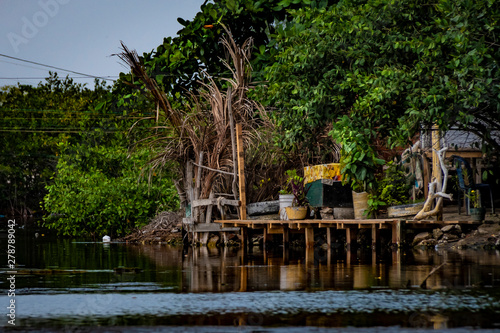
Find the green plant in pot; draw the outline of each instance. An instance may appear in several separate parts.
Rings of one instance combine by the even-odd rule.
[[[392,161],[387,163],[387,167],[384,172],[383,176],[378,183],[377,189],[371,194],[370,199],[371,200],[377,201],[378,207],[372,204],[370,208],[372,212],[377,208],[379,209],[383,207],[388,209],[387,210],[389,217],[405,216],[414,215],[423,208],[423,203],[414,204],[410,204],[412,186],[415,180],[414,176],[408,176],[402,167],[400,163]]]
[[[377,181],[375,176],[381,165],[386,162],[382,159],[378,158],[370,140],[373,135],[372,131],[367,128],[364,132],[360,132],[351,128],[349,124],[351,118],[345,117],[338,122],[334,124],[334,129],[329,133],[336,141],[342,144],[340,164],[341,162],[341,172],[343,179],[343,184],[350,184],[353,191],[354,214],[356,219],[360,219],[367,214],[369,210],[368,203],[368,193],[375,189]]]
[[[298,176],[297,175],[295,170],[287,170],[285,173],[285,181],[281,188],[281,189],[279,192],[280,195],[288,195],[292,196],[292,180],[294,176]]]
[[[485,218],[486,210],[481,204],[481,198],[480,191],[476,190],[470,190],[466,196],[468,200],[471,207],[469,208],[471,219],[474,221],[483,221]]]
[[[391,206],[408,204],[410,200],[410,192],[412,187],[411,180],[400,167],[398,163],[392,161],[387,163],[387,168],[384,173],[384,176],[378,184],[379,193],[379,197],[387,206]]]
[[[293,199],[292,206],[286,208],[286,212],[289,219],[303,219],[306,217],[309,206],[308,198],[306,197],[308,189],[306,187],[304,183],[304,178],[298,175],[297,174],[296,170],[288,170],[287,173],[288,178],[288,182],[291,188],[291,191],[294,197]]]

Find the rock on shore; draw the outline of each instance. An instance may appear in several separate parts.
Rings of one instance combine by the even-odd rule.
[[[486,223],[479,226],[477,229],[470,231],[466,234],[462,231],[461,225],[448,225],[444,227],[435,229],[430,232],[423,232],[416,235],[413,240],[412,245],[415,247],[429,247],[450,248],[465,249],[463,248],[484,249],[489,249],[500,248],[500,223]]]

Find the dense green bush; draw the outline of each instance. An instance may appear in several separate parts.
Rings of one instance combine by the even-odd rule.
[[[64,235],[99,237],[106,234],[114,237],[123,235],[135,228],[144,225],[159,210],[177,210],[179,203],[176,190],[168,174],[152,174],[149,183],[146,177],[142,177],[142,169],[153,152],[144,149],[133,153],[128,156],[128,151],[124,148],[115,146],[109,147],[67,146],[58,162],[56,175],[52,184],[47,187],[48,193],[45,197],[43,203],[44,208],[49,214],[44,221],[44,225]]]
[[[398,163],[389,162],[383,179],[378,183],[379,200],[383,202],[388,206],[402,205],[410,203],[410,193],[412,186],[413,177],[408,177]]]

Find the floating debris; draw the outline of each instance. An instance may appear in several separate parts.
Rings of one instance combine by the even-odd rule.
[[[116,274],[135,274],[140,273],[144,270],[143,269],[135,267],[118,267],[113,269]]]

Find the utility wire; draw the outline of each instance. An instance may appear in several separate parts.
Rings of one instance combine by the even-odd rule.
[[[123,113],[121,112],[113,112],[107,111],[104,113],[92,111],[87,111],[69,110],[65,110],[45,109],[47,110],[39,109],[13,109],[1,108],[0,106],[0,112],[27,112],[40,113],[44,112],[49,113],[57,113],[55,114],[70,113],[82,114],[89,115],[87,114],[109,115],[115,114],[119,115],[123,115]],[[140,114],[145,115],[153,115],[157,113],[153,112],[143,112]]]
[[[46,69],[36,67],[23,64],[21,64],[9,61],[1,60],[0,61],[2,63],[6,63],[11,64],[17,66],[28,68],[30,68],[41,71],[46,71]]]
[[[28,130],[24,129],[16,130],[12,130],[0,129],[0,132],[6,132],[27,133],[74,133],[78,134],[85,133],[94,133],[95,131],[90,130],[92,131],[68,130]],[[126,132],[124,129],[123,131],[117,130],[101,130],[100,133],[107,133]]]
[[[78,120],[99,119],[116,119],[121,120],[126,118],[119,117],[112,115],[107,116],[109,117],[91,117],[83,119],[66,117],[28,117],[30,118],[22,117],[3,117],[0,121],[5,120],[24,120],[29,121],[33,119],[41,119],[49,121],[50,120]]]
[[[45,79],[48,77],[44,76],[46,77],[0,77],[0,80],[39,80]],[[68,78],[77,79],[84,78],[88,78],[88,76],[68,76]],[[100,78],[105,78],[118,78],[118,76],[105,76]],[[109,79],[112,80],[114,79]]]
[[[101,79],[107,81],[115,81],[117,80],[111,79],[107,79],[103,77],[91,75],[83,73],[65,69],[58,67],[53,66],[40,63],[23,59],[6,55],[2,54],[0,54],[1,57],[3,57],[15,60],[33,64],[40,66],[46,67],[63,71],[79,75],[81,75],[92,78]]]
[[[6,55],[0,54],[1,57],[4,57],[37,65],[60,70],[84,76],[84,77],[99,78],[99,79],[117,81],[113,79],[105,79],[114,77],[118,78],[119,76],[116,75],[112,76],[96,76],[88,74],[78,72],[57,67],[27,60]],[[187,77],[198,76],[201,74],[208,76],[206,77],[220,78],[224,78],[224,75],[230,74],[232,72],[228,71],[227,72],[217,73],[209,73],[211,74],[201,72],[187,73],[180,74],[180,75],[167,72],[164,73],[160,72],[155,72],[153,77],[163,76],[168,77]],[[252,74],[258,74],[265,73],[265,71],[253,71]],[[24,78],[27,79],[37,79],[39,78]],[[15,79],[17,78],[4,78],[6,79]],[[39,79],[45,79],[47,77],[43,77]],[[19,64],[12,63],[11,64],[17,65]],[[125,68],[129,69],[126,65]],[[130,74],[129,72],[124,74]],[[23,79],[22,77],[18,79]]]

